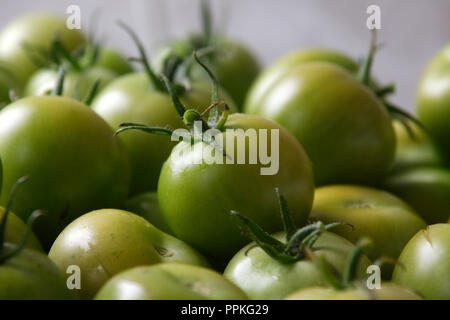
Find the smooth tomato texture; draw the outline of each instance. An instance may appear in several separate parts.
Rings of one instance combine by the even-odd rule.
[[[336,290],[332,288],[320,287],[313,287],[299,290],[293,293],[286,298],[288,300],[423,300],[420,296],[409,288],[388,282],[386,283],[382,283],[380,289],[350,288],[342,290]]]
[[[84,104],[68,98],[53,96],[23,98],[10,104],[0,112],[0,150],[3,166],[3,191],[0,198],[0,204],[5,205],[12,187],[18,178],[26,175],[31,177],[17,192],[11,209],[24,221],[36,208],[47,211],[46,215],[37,220],[34,229],[45,249],[49,247],[61,229],[71,221],[83,213],[96,208],[120,206],[128,195],[129,183],[129,160],[123,146],[104,120]]]
[[[123,122],[131,122],[155,126],[168,127],[172,129],[185,128],[184,124],[173,106],[170,98],[166,92],[160,92],[153,89],[147,75],[143,73],[133,73],[118,78],[108,85],[96,98],[92,104],[92,109],[96,112],[116,131]],[[176,142],[171,141],[170,137],[149,134],[143,132],[129,131],[121,134],[120,136],[130,154],[132,172],[131,195],[156,189],[158,179],[163,162],[167,159]],[[200,84],[193,84],[193,88],[180,96],[181,100],[187,108],[195,108],[201,111],[207,108],[211,102],[210,86],[198,83]]]
[[[49,253],[49,257],[63,270],[72,265],[78,265],[81,270],[81,287],[80,294],[82,298],[87,299],[92,298],[106,281],[116,274],[132,267],[143,265],[151,265],[162,262],[178,262],[204,266],[208,265],[205,259],[189,246],[183,242],[157,229],[143,218],[129,212],[115,209],[103,209],[90,212],[80,217],[67,226],[56,239]]]
[[[263,97],[246,105],[245,111],[272,119],[288,129],[302,145],[313,163],[315,180],[317,185],[340,183],[363,184],[374,184],[385,176],[394,159],[395,147],[395,138],[389,114],[371,91],[362,85],[349,73],[342,68],[327,62],[310,62],[293,68],[268,89]]]
[[[164,263],[151,266],[142,266],[126,270],[118,274],[109,280],[100,290],[94,299],[101,300],[248,300],[246,296],[241,290],[226,279],[220,274],[210,269],[198,266],[182,264]]]
[[[355,243],[363,237],[370,237],[373,242],[373,248],[368,256],[373,260],[385,256],[393,258],[397,258],[408,241],[413,236],[420,230],[426,227],[426,223],[405,202],[391,194],[384,191],[366,187],[346,185],[326,186],[316,189],[313,206],[310,218],[314,220],[320,220],[327,224],[338,221],[348,223],[353,226],[353,230],[345,225],[336,227],[332,231]]]
[[[449,164],[450,162],[450,44],[448,44],[438,52],[432,59],[427,66],[420,81],[417,93],[417,112],[419,120],[424,124],[434,140],[446,157]]]
[[[423,167],[421,168],[413,168],[390,175],[385,181],[383,187],[401,198],[414,208],[417,213],[429,224],[440,223],[446,222],[450,217],[450,170],[445,168],[433,167]]]
[[[392,278],[393,281],[399,283],[417,291],[426,299],[437,299],[450,300],[450,224],[444,223],[427,226],[427,228],[418,232],[408,243],[403,250],[400,256]]]
[[[49,50],[53,39],[58,35],[65,48],[70,52],[83,45],[85,41],[83,34],[78,29],[67,29],[65,18],[48,14],[35,13],[21,16],[11,21],[0,33],[0,60],[5,62],[11,70],[19,82],[24,85],[30,76],[40,67],[30,57],[34,55],[38,55],[39,50]],[[31,50],[24,48],[24,44],[35,49]]]
[[[327,284],[322,274],[314,262],[306,258],[291,264],[284,264],[279,262],[268,255],[260,248],[256,247],[247,252],[247,250],[255,243],[251,243],[239,251],[230,261],[224,272],[224,276],[244,291],[250,299],[282,299],[291,293],[299,289],[314,286],[321,286]],[[312,249],[315,255],[322,256],[339,272],[343,273],[347,265],[349,256],[354,246],[347,240],[333,233],[325,232],[320,235]],[[357,276],[362,278],[366,273],[366,269],[370,262],[364,255],[357,267]],[[284,237],[284,233],[276,234],[278,240],[283,241]]]
[[[235,164],[208,163],[208,154],[213,154],[212,147],[201,141],[203,149],[193,148],[187,142],[180,142],[173,150],[170,157],[163,165],[158,185],[158,199],[163,218],[174,235],[190,244],[208,256],[212,257],[212,261],[220,264],[226,261],[248,241],[241,235],[239,229],[230,216],[230,210],[235,210],[252,219],[267,231],[271,232],[282,229],[277,199],[273,189],[278,186],[285,196],[297,225],[302,225],[308,217],[312,202],[314,188],[311,164],[302,147],[289,132],[274,122],[257,116],[240,114],[232,114],[225,125],[226,129],[243,129],[239,132],[228,131],[221,133],[225,147],[228,140],[235,140],[235,149],[232,158]],[[261,136],[259,130],[254,134],[268,141],[267,150],[271,148],[271,130],[278,130],[279,136],[278,171],[271,175],[262,175],[260,169],[269,166],[257,161],[253,164],[249,163],[249,149],[258,150],[257,141],[246,142],[244,147],[246,159],[245,164],[237,164],[237,141],[245,136],[245,130],[250,129],[267,129],[267,139]],[[198,165],[186,160],[200,159]],[[228,148],[223,147],[225,152],[232,153]]]
[[[67,288],[66,284],[66,280],[60,269],[43,253],[33,250],[23,249],[20,253],[9,259],[4,263],[0,265],[0,300],[68,300],[76,298],[76,294]],[[11,252],[15,246],[6,242],[4,254]]]

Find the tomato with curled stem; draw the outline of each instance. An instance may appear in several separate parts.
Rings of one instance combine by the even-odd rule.
[[[203,267],[183,264],[164,263],[151,266],[142,266],[126,270],[118,274],[109,280],[100,290],[95,297],[96,300],[247,300],[245,293],[226,279],[220,274],[212,270]]]
[[[418,117],[430,133],[431,136],[445,156],[448,164],[450,161],[450,44],[447,44],[431,59],[424,71],[420,81],[417,93],[417,111]]]
[[[83,35],[79,30],[67,28],[65,18],[49,14],[35,13],[21,16],[15,19],[5,26],[0,33],[0,60],[5,62],[11,69],[14,75],[22,86],[23,86],[31,75],[40,67],[44,66],[48,61],[48,52],[55,37],[58,37],[67,49],[71,52],[85,44],[85,39]]]
[[[82,287],[79,295],[85,299],[92,298],[106,281],[116,274],[130,268],[142,265],[151,265],[162,262],[178,262],[203,266],[208,266],[207,261],[193,249],[183,242],[157,229],[143,218],[129,212],[115,209],[101,209],[84,214],[66,227],[60,234],[50,249],[49,256],[63,271],[70,265],[80,266]]]
[[[429,225],[427,228],[418,232],[407,244],[403,250],[398,260],[398,264],[394,270],[392,281],[404,285],[413,289],[420,293],[426,299],[431,299],[435,300],[439,299],[446,300],[450,300],[450,277],[449,273],[450,267],[450,224],[446,223]]]

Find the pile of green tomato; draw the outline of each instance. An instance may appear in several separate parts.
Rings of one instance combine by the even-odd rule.
[[[205,7],[202,31],[168,43],[150,58],[132,28],[121,22],[119,31],[129,35],[130,46],[137,46],[133,60],[78,29],[68,29],[64,18],[39,13],[22,16],[8,23],[0,32],[0,147],[1,169],[0,223],[0,299],[295,299],[450,299],[450,43],[443,47],[429,62],[417,87],[416,114],[411,116],[389,101],[394,85],[383,85],[370,74],[377,46],[374,33],[367,56],[361,63],[347,55],[331,50],[316,48],[293,51],[262,70],[254,55],[245,46],[224,35],[215,33]],[[279,130],[279,164],[277,174],[261,175],[265,163],[228,164],[180,161],[180,154],[188,160],[219,152],[214,139],[171,141],[173,129],[193,130],[193,121],[201,121],[204,130],[218,129],[223,139],[232,139],[230,128],[245,140],[246,129]],[[376,289],[368,285],[373,266],[379,268],[381,283]],[[253,147],[250,141],[245,147],[246,156]],[[257,140],[266,139],[259,130]]]

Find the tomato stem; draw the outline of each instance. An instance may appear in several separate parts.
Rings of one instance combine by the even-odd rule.
[[[356,244],[350,256],[344,276],[343,281],[344,285],[347,287],[355,280],[356,274],[357,266],[365,250],[366,250],[374,244],[370,239],[366,238],[361,238]]]
[[[211,17],[212,17],[210,4],[208,0],[202,0],[201,3],[201,12],[202,22],[203,36],[204,46],[210,45],[209,44],[211,40],[212,30],[212,21]]]
[[[100,82],[100,81],[101,80],[97,79],[90,88],[83,101],[87,106],[90,106],[99,88]]]
[[[65,77],[65,72],[63,64],[62,63],[59,67],[57,80],[56,87],[51,91],[51,95],[54,96],[61,96],[63,93]]]
[[[374,55],[376,51],[377,48],[376,43],[377,39],[376,34],[376,30],[374,29],[371,34],[371,40],[368,54],[360,68],[358,74],[357,78],[363,85],[368,86],[370,85],[370,77],[371,69],[373,62]]]

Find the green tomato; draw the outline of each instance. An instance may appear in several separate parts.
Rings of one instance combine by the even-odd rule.
[[[314,287],[302,289],[299,290],[286,297],[287,300],[423,300],[420,296],[409,288],[389,282],[381,283],[381,288],[372,290],[365,288],[358,287],[356,288],[350,288],[342,290],[336,290],[332,288],[320,287]]]
[[[254,246],[253,242],[239,251],[230,261],[224,272],[224,276],[244,291],[250,299],[282,299],[291,293],[299,289],[319,285],[326,285],[327,283],[323,275],[314,262],[306,258],[291,264],[284,264],[274,259],[268,255],[260,248],[256,247],[248,251],[250,247]],[[324,232],[320,236],[312,248],[313,252],[318,256],[323,256],[327,262],[331,264],[339,273],[343,274],[348,262],[348,258],[354,247],[349,241],[331,232]],[[370,262],[367,257],[363,256],[357,267],[358,271],[356,276],[361,277],[366,274],[366,269]],[[285,238],[285,233],[277,233],[276,238],[282,242]]]
[[[248,90],[259,71],[259,65],[256,59],[248,49],[236,41],[219,35],[214,35],[211,39],[209,47],[214,49],[215,51],[207,55],[208,59],[207,64],[218,79],[220,84],[230,95],[237,105],[240,110]],[[197,48],[192,43],[198,35],[193,35],[186,40],[170,42],[166,47],[161,48],[154,58],[153,64],[156,70],[161,71],[162,61],[169,55],[174,53],[182,58],[190,57],[193,51],[202,48]],[[189,76],[194,80],[207,80],[205,73],[201,67],[197,65],[193,65]]]
[[[92,109],[100,115],[115,131],[123,122],[131,122],[155,126],[168,127],[175,129],[185,127],[181,119],[173,106],[170,98],[166,92],[160,92],[153,89],[147,75],[143,73],[134,73],[117,78],[101,92],[97,96],[92,104]],[[131,161],[132,173],[131,191],[132,195],[147,191],[155,190],[162,165],[169,155],[176,142],[171,142],[169,137],[146,134],[142,132],[130,131],[121,134],[121,138],[129,152]],[[210,85],[198,83],[179,97],[188,108],[195,107],[201,111],[207,108],[211,102]]]
[[[149,266],[142,266],[126,270],[116,275],[107,282],[100,290],[94,299],[101,300],[248,300],[246,296],[241,290],[226,279],[220,274],[212,270],[202,267],[183,264],[165,263]]]
[[[124,205],[125,210],[132,212],[139,215],[144,218],[157,228],[165,232],[170,233],[170,230],[163,218],[161,212],[158,202],[158,197],[156,192],[145,192],[137,195],[127,200]]]
[[[427,166],[439,166],[443,165],[443,160],[441,155],[431,140],[426,132],[411,121],[406,122],[411,128],[413,136],[411,137],[410,135],[403,125],[398,121],[392,121],[397,143],[396,153],[393,165],[390,172],[397,172],[411,168]]]
[[[440,50],[427,66],[420,81],[417,94],[417,111],[419,120],[423,123],[440,149],[444,154],[450,164],[450,44],[447,44],[444,48]]]
[[[63,92],[62,96],[70,97],[74,97],[77,93],[80,100],[85,99],[96,81],[100,81],[97,93],[117,76],[114,72],[108,69],[99,67],[94,67],[81,71],[70,71],[65,74]],[[40,96],[49,94],[52,90],[56,88],[59,76],[58,71],[50,69],[41,69],[32,75],[24,90],[24,96]]]
[[[296,225],[303,225],[309,214],[313,198],[314,188],[311,164],[301,145],[283,128],[274,122],[257,116],[240,114],[234,114],[229,116],[224,129],[244,129],[236,132],[226,131],[220,134],[223,138],[223,146],[230,140],[237,141],[244,136],[246,129],[255,129],[278,130],[279,134],[278,172],[272,175],[262,175],[260,169],[268,166],[260,163],[250,164],[248,160],[249,148],[258,150],[253,141],[245,144],[246,164],[225,164],[204,162],[193,164],[182,160],[203,159],[203,155],[212,154],[214,149],[208,144],[201,142],[203,150],[181,141],[173,150],[170,157],[163,165],[158,185],[158,199],[163,217],[170,229],[172,234],[190,244],[212,259],[218,266],[229,258],[248,241],[240,234],[239,229],[229,216],[230,210],[238,211],[253,220],[266,230],[272,232],[281,229],[277,199],[274,194],[274,187],[280,187],[290,206]],[[272,141],[268,140],[269,149]],[[267,137],[270,138],[271,134],[267,132]],[[260,130],[255,135],[260,136]],[[223,151],[228,152],[225,146]],[[216,141],[220,140],[216,135]]]
[[[383,187],[401,198],[413,207],[422,217],[429,224],[446,222],[450,216],[450,170],[445,168],[434,167],[424,167],[422,168],[413,168],[396,173],[388,177],[384,183]]]
[[[358,66],[352,59],[342,54],[335,51],[323,49],[308,49],[290,53],[282,57],[263,71],[256,79],[250,88],[245,100],[245,111],[252,114],[259,105],[253,101],[261,101],[264,97],[267,91],[274,85],[287,73],[294,67],[310,62],[319,61],[333,63],[345,69],[351,73],[356,73]]]
[[[116,74],[121,75],[133,72],[133,68],[126,58],[118,51],[112,48],[105,46],[100,46],[99,49],[97,58],[94,62],[94,66],[110,70]],[[88,64],[93,59],[94,51],[94,47],[89,46],[81,59],[81,64],[84,65]]]
[[[102,209],[87,213],[74,221],[65,228],[55,241],[49,253],[49,257],[63,270],[72,265],[78,265],[81,271],[81,284],[80,297],[87,299],[92,298],[106,281],[116,274],[132,267],[143,265],[150,265],[162,262],[178,262],[203,266],[207,266],[207,261],[193,249],[181,241],[159,230],[141,217],[126,211],[111,209]]]
[[[27,249],[23,249],[19,253],[0,265],[0,300],[66,300],[75,298],[75,294],[67,288],[65,279],[63,275],[56,265],[43,253]],[[6,255],[14,249],[13,245],[6,243],[4,249]]]
[[[419,231],[408,243],[403,250],[399,258],[398,263],[394,270],[393,281],[411,288],[417,291],[426,299],[437,299],[450,300],[450,294],[450,224],[445,223],[430,225],[424,230]]]
[[[12,212],[9,212],[7,219],[5,237],[5,242],[17,245],[20,244],[25,234],[27,229],[27,225],[16,215]],[[38,251],[43,251],[42,247],[40,243],[34,234],[35,233],[30,233],[25,246],[26,248],[31,249]],[[2,221],[4,214],[5,208],[0,206],[0,221]]]
[[[394,158],[395,148],[395,138],[389,115],[373,93],[361,84],[347,71],[330,63],[322,62],[310,62],[293,68],[268,89],[262,99],[250,101],[246,106],[245,111],[272,119],[287,128],[301,143],[313,163],[315,180],[317,185],[340,183],[363,184],[373,184],[379,181],[387,172]]]
[[[0,113],[0,150],[3,166],[3,190],[0,200],[1,205],[6,205],[11,188],[18,178],[27,175],[31,178],[17,191],[12,210],[25,221],[35,209],[47,210],[47,215],[37,221],[34,229],[44,248],[48,248],[64,226],[84,212],[97,208],[118,206],[125,200],[129,187],[129,163],[127,155],[119,139],[113,136],[113,132],[105,122],[88,107],[72,99],[55,96],[44,96],[20,99],[4,108]]]
[[[64,46],[67,50],[71,51],[83,45],[85,41],[83,34],[78,29],[68,29],[64,18],[48,14],[43,14],[39,13],[21,16],[9,23],[0,33],[0,60],[4,61],[9,66],[20,83],[24,85],[30,76],[40,67],[34,62],[32,57],[37,55],[45,63],[47,58],[39,55],[40,50],[48,51],[55,36],[59,36]],[[28,49],[24,48],[24,44],[36,49]]]

